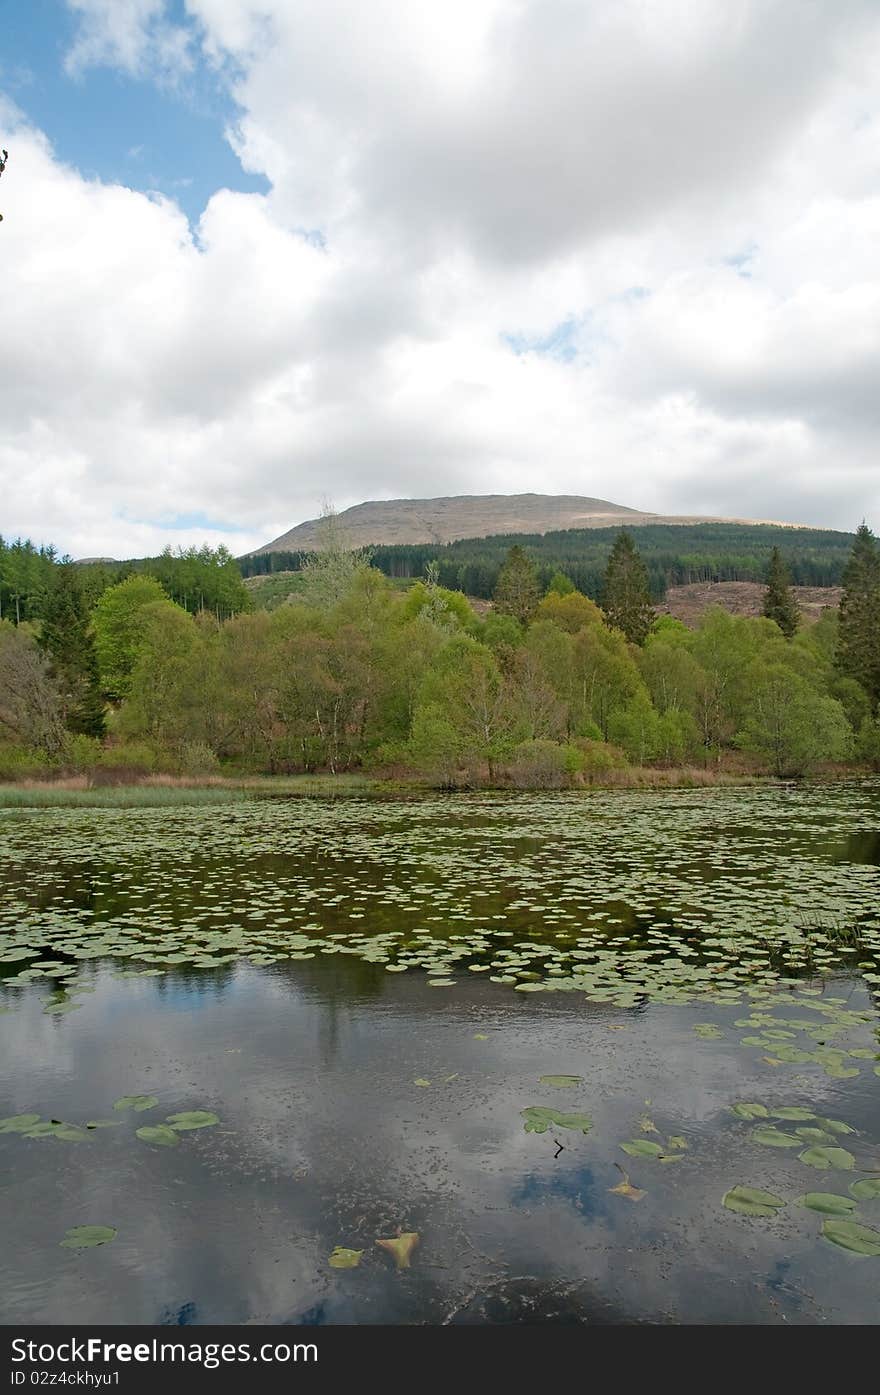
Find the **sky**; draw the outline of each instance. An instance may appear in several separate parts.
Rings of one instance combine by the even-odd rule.
[[[366,499],[513,492],[585,494],[661,513],[777,519],[847,529],[880,518],[880,4],[868,0],[340,0],[0,0],[0,143],[10,154],[0,185],[0,535],[53,543],[70,556],[138,556],[196,542],[246,552],[333,503],[339,510]]]

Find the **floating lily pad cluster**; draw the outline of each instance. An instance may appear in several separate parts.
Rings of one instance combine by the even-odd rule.
[[[38,1113],[21,1113],[0,1120],[0,1134],[17,1134],[24,1138],[37,1139],[53,1138],[64,1142],[84,1142],[96,1131],[122,1125],[123,1119],[93,1119],[80,1126],[56,1119],[43,1120]],[[180,1141],[179,1134],[216,1125],[221,1121],[216,1114],[202,1109],[168,1115],[162,1124],[141,1126],[136,1129],[136,1136],[145,1142],[163,1146],[176,1146]],[[151,1095],[128,1095],[114,1101],[113,1108],[117,1113],[129,1112],[142,1113],[154,1109],[159,1105],[158,1097]]]
[[[395,1236],[376,1239],[375,1244],[391,1255],[398,1270],[407,1269],[411,1266],[412,1256],[420,1241],[418,1232],[404,1232],[401,1228]],[[336,1246],[328,1258],[328,1262],[331,1267],[339,1269],[350,1269],[359,1267],[365,1251],[340,1246]]]
[[[811,1189],[796,1198],[793,1204],[825,1216],[820,1233],[838,1247],[866,1256],[880,1256],[880,1232],[855,1218],[858,1202],[880,1201],[880,1170],[876,1166],[876,1149],[870,1156],[870,1162],[860,1165],[855,1153],[841,1144],[841,1138],[858,1132],[844,1121],[821,1117],[802,1105],[769,1107],[757,1102],[739,1102],[730,1107],[737,1118],[750,1122],[768,1120],[751,1129],[751,1140],[761,1146],[786,1150],[801,1149],[797,1159],[808,1167],[825,1172],[865,1170],[872,1166],[872,1174],[850,1183],[847,1194]],[[739,1183],[724,1194],[721,1202],[729,1210],[753,1217],[772,1217],[786,1207],[787,1202],[776,1194]],[[790,1132],[776,1126],[774,1119],[797,1126]]]
[[[570,992],[625,1008],[649,1001],[739,1003],[752,989],[768,996],[785,980],[827,976],[840,966],[861,972],[872,991],[880,986],[880,868],[834,859],[848,837],[870,830],[871,808],[854,790],[812,787],[802,794],[767,789],[463,798],[452,821],[448,801],[258,801],[223,808],[143,811],[41,810],[0,823],[5,869],[0,928],[0,972],[6,985],[51,984],[44,1010],[61,1016],[79,1005],[89,961],[116,961],[125,976],[314,962],[331,955],[351,955],[395,974],[419,970],[432,987],[451,989],[478,974],[523,993]],[[747,1036],[781,1060],[799,1049],[760,1022]],[[832,1070],[857,1070],[828,1042],[814,1044]],[[715,1038],[715,1023],[697,1023],[696,1036]]]

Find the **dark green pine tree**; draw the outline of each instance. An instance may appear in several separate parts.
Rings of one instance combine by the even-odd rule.
[[[602,591],[602,608],[609,625],[621,631],[631,643],[643,645],[655,618],[651,603],[647,571],[630,533],[624,530],[619,533],[611,552],[605,573]]]
[[[525,625],[530,620],[541,598],[536,569],[520,545],[515,545],[509,551],[498,578],[493,595],[494,607],[497,612],[510,615]]]
[[[843,594],[840,607],[836,665],[843,674],[858,681],[868,694],[875,708],[880,700],[880,551],[875,537],[866,524],[862,523],[857,531],[852,550],[843,575]]]
[[[56,566],[52,585],[45,603],[39,643],[50,662],[53,674],[62,692],[65,724],[70,732],[102,738],[105,733],[104,704],[100,688],[99,673],[94,641],[90,628],[83,593],[75,566],[69,562]]]
[[[800,622],[800,613],[791,586],[790,574],[778,548],[774,547],[771,556],[766,578],[766,588],[763,599],[762,612],[763,616],[775,622],[787,638],[792,638],[798,629]]]

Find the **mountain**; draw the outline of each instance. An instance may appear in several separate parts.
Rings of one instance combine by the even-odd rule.
[[[725,520],[709,516],[668,516],[645,512],[605,500],[587,497],[525,494],[518,495],[458,496],[430,499],[404,499],[366,502],[342,511],[337,518],[352,546],[419,544],[442,544],[464,539],[513,534],[541,534],[560,530],[654,524],[692,524],[718,522],[748,523],[756,520],[735,519]],[[320,544],[320,519],[305,521],[247,555],[315,550]]]

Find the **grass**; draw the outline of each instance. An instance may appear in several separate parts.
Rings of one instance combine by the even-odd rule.
[[[442,788],[436,780],[397,769],[393,772],[329,774],[325,773],[253,776],[228,774],[193,776],[158,774],[143,776],[124,783],[92,783],[85,774],[52,781],[29,780],[0,784],[0,809],[59,808],[169,808],[181,806],[214,806],[242,800],[277,797],[327,798],[357,795],[382,797],[430,792]],[[742,769],[625,767],[586,776],[559,792],[625,789],[693,789],[713,787],[742,787],[779,783],[770,775]],[[486,792],[528,793],[530,788],[507,780],[494,785],[477,780],[449,788],[471,793]],[[866,773],[848,766],[815,771],[812,782],[832,782]],[[539,788],[534,793],[553,792]]]
[[[88,788],[70,788],[70,782],[0,786],[0,809],[63,808],[164,808],[184,806],[216,805],[246,798],[245,792],[232,786],[220,785],[211,787],[183,786],[168,787],[151,785],[103,786]]]

